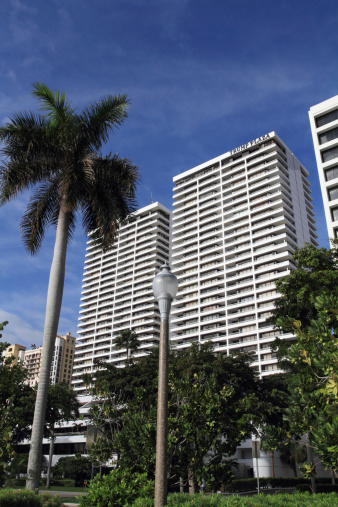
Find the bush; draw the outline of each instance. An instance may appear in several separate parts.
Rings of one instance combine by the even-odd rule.
[[[80,507],[91,507],[95,506],[110,507],[129,504],[133,502],[137,499],[141,499],[144,497],[153,497],[154,491],[154,485],[153,481],[147,480],[147,473],[133,473],[127,469],[117,468],[105,476],[97,476],[89,483],[88,494],[80,499]]]
[[[5,488],[12,488],[25,487],[26,482],[26,478],[10,478],[6,479],[4,484]]]
[[[55,479],[51,478],[51,485],[54,486],[75,487],[75,480],[73,479]]]
[[[338,485],[336,484],[332,484],[322,483],[322,479],[320,479],[321,482],[317,484],[316,482],[316,485],[317,493],[327,493],[334,492],[338,493]],[[306,491],[310,491],[311,493],[311,489],[310,484],[301,484],[296,486],[297,490],[302,492]]]
[[[287,505],[297,505],[297,507],[307,507],[311,505],[311,507],[336,507],[338,499],[336,493],[322,494],[318,494],[311,497],[309,493],[302,493],[297,492],[289,494],[263,495],[258,495],[247,497],[241,497],[236,495],[229,497],[218,495],[217,494],[208,496],[200,494],[190,496],[187,494],[172,494],[168,495],[167,507],[174,507],[180,505],[183,507],[193,506],[194,507],[265,507],[271,506],[278,507],[284,507]],[[152,507],[154,502],[153,498],[146,498],[144,499],[139,499],[132,504],[133,507]],[[101,504],[101,507],[107,507],[114,504]]]
[[[281,477],[273,478],[265,477],[260,479],[260,487],[264,489],[268,487],[275,488],[295,488],[299,484],[308,486],[310,484],[309,480],[301,477]],[[257,489],[257,478],[248,478],[250,479],[233,480],[232,483],[226,486],[226,491],[235,492],[249,491]],[[321,479],[321,482],[326,483],[330,483],[332,479]]]
[[[15,491],[11,489],[0,490],[0,507],[61,507],[64,505],[59,495],[56,496],[52,496],[48,494],[37,495],[34,491]]]
[[[60,507],[64,506],[64,504],[61,497],[58,495],[53,496],[47,493],[43,493],[45,494],[41,494],[37,497],[40,499],[41,503],[41,507]]]

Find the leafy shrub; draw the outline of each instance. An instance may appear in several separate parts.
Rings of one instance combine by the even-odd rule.
[[[62,507],[64,504],[61,497],[58,495],[53,496],[47,493],[43,493],[45,494],[41,494],[37,497],[39,498],[41,503],[41,507]]]
[[[52,477],[51,481],[51,485],[55,486],[74,487],[75,485],[75,480],[73,479],[53,479]]]
[[[145,497],[153,497],[154,489],[154,485],[153,481],[148,481],[146,473],[133,473],[127,469],[117,468],[105,476],[97,476],[89,483],[88,494],[80,499],[80,507],[91,507],[95,506],[106,507],[124,506],[136,500]]]
[[[321,482],[317,484],[316,482],[316,485],[317,493],[325,493],[334,492],[338,493],[338,485],[336,484],[328,484],[322,483],[322,479],[320,479]],[[296,486],[297,490],[302,492],[307,491],[311,491],[310,485],[308,484],[306,485],[302,484]]]
[[[10,478],[6,479],[4,484],[5,488],[12,488],[25,487],[26,482],[26,478]]]
[[[273,478],[265,477],[260,479],[260,487],[264,489],[268,487],[275,488],[293,488],[300,484],[308,486],[309,484],[309,480],[301,477],[281,477]],[[250,478],[246,479],[233,480],[232,483],[226,486],[226,491],[237,492],[248,491],[257,489],[257,478]],[[326,483],[330,483],[332,479],[321,479],[321,482]]]
[[[266,507],[270,506],[279,507],[284,507],[287,505],[297,505],[297,507],[333,507],[337,506],[337,494],[333,493],[325,494],[319,494],[311,496],[309,493],[302,493],[296,492],[292,494],[258,495],[247,497],[234,495],[229,497],[218,495],[217,494],[208,496],[200,494],[191,496],[187,494],[168,494],[167,507],[175,507],[178,505],[185,507],[191,506],[196,507]],[[133,507],[148,507],[153,506],[154,499],[152,498],[139,499],[132,504]],[[101,504],[100,507],[104,507],[109,506],[109,504]]]
[[[0,507],[41,507],[41,502],[39,497],[32,491],[14,491],[11,489],[0,490]]]
[[[46,494],[37,495],[34,491],[15,491],[11,489],[0,490],[0,507],[61,507],[64,505],[59,495],[53,496]]]

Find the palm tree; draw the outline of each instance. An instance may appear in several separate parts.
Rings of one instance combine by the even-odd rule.
[[[129,361],[129,354],[134,352],[139,348],[140,344],[140,342],[138,341],[136,333],[131,331],[130,329],[126,329],[122,331],[121,331],[119,335],[115,337],[114,344],[115,348],[118,349],[126,349],[127,353],[127,361]]]
[[[47,294],[42,363],[36,401],[27,474],[26,489],[36,489],[39,484],[43,432],[47,400],[50,371],[62,300],[67,246],[71,239],[75,228],[76,216],[81,213],[83,229],[104,249],[108,249],[117,235],[119,222],[135,210],[135,191],[139,176],[137,168],[128,160],[115,155],[102,156],[99,150],[108,139],[110,132],[124,121],[128,104],[127,95],[107,96],[78,112],[73,108],[63,92],[53,91],[44,84],[36,82],[33,86],[33,94],[40,103],[42,113],[22,112],[14,115],[10,122],[0,128],[0,140],[4,143],[1,150],[3,157],[0,170],[0,206],[24,191],[33,188],[33,194],[20,224],[24,243],[28,252],[33,255],[38,251],[48,225],[56,226],[56,238]]]
[[[90,392],[89,390],[90,386],[93,381],[93,379],[92,375],[88,373],[84,373],[81,377],[81,379],[86,389],[86,395]]]

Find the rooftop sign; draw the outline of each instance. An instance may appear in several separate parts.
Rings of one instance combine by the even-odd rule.
[[[270,135],[268,134],[265,135],[260,137],[253,140],[252,141],[242,145],[231,151],[230,150],[230,155],[233,155],[253,146],[258,144],[270,138]]]

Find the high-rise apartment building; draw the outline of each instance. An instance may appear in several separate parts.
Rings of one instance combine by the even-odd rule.
[[[318,170],[328,231],[329,238],[338,238],[338,95],[334,97],[316,105],[310,108],[309,115]]]
[[[133,213],[120,227],[119,235],[115,243],[109,251],[103,253],[90,238],[87,247],[79,323],[78,342],[76,346],[72,386],[79,394],[83,394],[86,387],[82,379],[83,374],[96,372],[95,360],[102,360],[120,367],[125,365],[126,350],[114,348],[114,339],[122,330],[129,329],[137,334],[140,346],[134,357],[141,357],[158,344],[160,333],[160,318],[158,308],[152,290],[152,280],[162,264],[169,260],[170,211],[159,203],[154,203]]]
[[[275,286],[276,280],[290,273],[292,266],[292,254],[297,247],[301,247],[307,242],[318,246],[307,171],[277,135],[273,132],[241,146],[175,177],[173,222],[172,229],[172,270],[179,279],[179,291],[172,305],[171,318],[171,345],[177,349],[187,347],[190,343],[211,341],[216,351],[226,351],[229,355],[241,351],[253,351],[255,360],[253,364],[264,375],[277,370],[276,359],[269,346],[278,333],[266,323],[278,295]],[[284,339],[292,339],[292,335],[284,335]]]
[[[51,384],[66,382],[70,387],[72,373],[75,345],[76,339],[68,333],[64,336],[57,335],[56,337],[50,376],[50,380]],[[26,351],[26,347],[19,345],[10,345],[6,350],[5,357],[14,357],[13,364],[21,363],[27,370],[28,376],[27,382],[30,386],[34,386],[39,380],[43,346]]]

